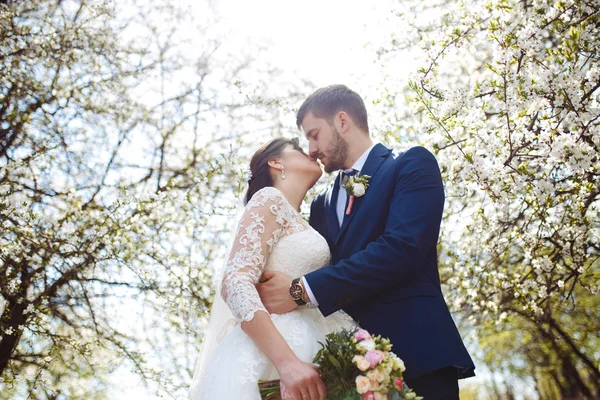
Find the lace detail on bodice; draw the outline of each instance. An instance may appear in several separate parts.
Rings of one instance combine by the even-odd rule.
[[[279,190],[273,187],[265,187],[257,192],[247,204],[237,230],[234,246],[224,272],[221,294],[230,308],[237,322],[252,320],[257,311],[267,312],[261,301],[255,286],[265,269],[277,269],[295,277],[303,275],[321,267],[329,261],[329,251],[326,241],[316,232],[307,223],[291,205]]]

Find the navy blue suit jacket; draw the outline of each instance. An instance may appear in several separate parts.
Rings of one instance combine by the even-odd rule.
[[[437,245],[444,203],[444,191],[440,171],[435,157],[423,147],[414,147],[398,155],[379,143],[372,150],[360,174],[371,176],[370,184],[364,196],[355,199],[351,214],[345,217],[340,229],[336,213],[336,206],[339,189],[339,178],[323,193],[316,197],[311,206],[310,224],[328,241],[332,254],[331,264],[309,274],[305,277],[325,316],[342,309],[350,315],[372,334],[379,334],[390,339],[393,345],[393,351],[406,363],[405,379],[415,378],[445,367],[456,366],[459,378],[473,376],[475,367],[465,347],[442,295],[437,262]]]

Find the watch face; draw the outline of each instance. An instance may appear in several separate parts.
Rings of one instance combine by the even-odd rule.
[[[299,300],[302,298],[303,292],[301,285],[297,284],[295,284],[290,287],[290,294],[293,300]]]

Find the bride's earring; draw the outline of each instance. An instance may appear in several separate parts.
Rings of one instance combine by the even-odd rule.
[[[285,174],[284,167],[282,164],[281,168],[282,172],[282,179],[285,179]]]

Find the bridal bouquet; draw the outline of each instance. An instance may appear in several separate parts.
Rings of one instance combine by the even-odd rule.
[[[366,330],[359,329],[355,331],[343,330],[326,335],[326,344],[321,344],[322,348],[315,357],[313,362],[319,365],[322,379],[326,386],[328,394],[327,399],[334,400],[390,400],[393,393],[397,393],[399,399],[408,400],[418,400],[422,399],[405,385],[402,374],[405,370],[404,362],[391,351],[392,345],[388,339],[370,335]],[[282,390],[279,381],[259,381],[259,387],[262,399],[267,400],[280,400],[282,396]]]

